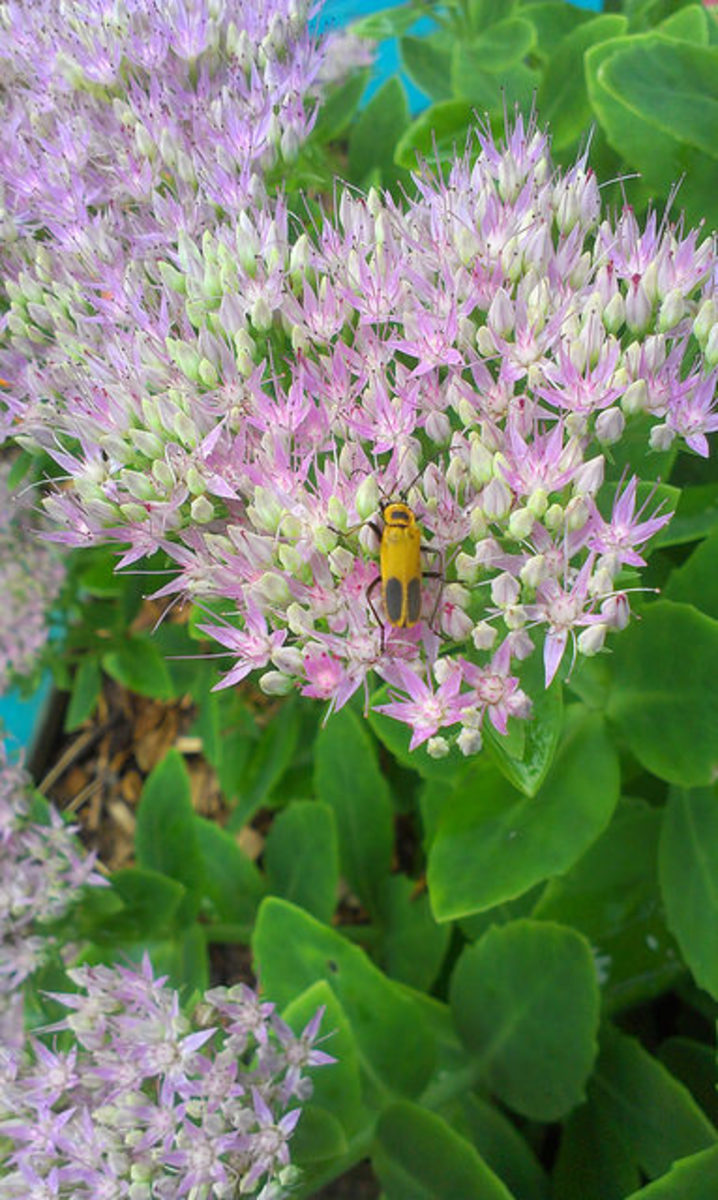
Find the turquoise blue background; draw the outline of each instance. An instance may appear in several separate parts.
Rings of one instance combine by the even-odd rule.
[[[327,0],[314,26],[321,31],[346,25],[359,18],[392,6],[387,0]],[[380,44],[375,61],[373,77],[364,95],[365,103],[387,78],[401,70],[397,39],[392,39]],[[404,76],[411,112],[420,112],[428,103],[426,95]],[[596,11],[602,11],[603,0],[565,0],[573,3],[575,7]],[[430,18],[423,18],[411,29],[412,36],[429,32],[434,26]]]

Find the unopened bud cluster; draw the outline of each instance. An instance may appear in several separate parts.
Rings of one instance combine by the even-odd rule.
[[[531,702],[518,685],[518,664],[537,649],[550,684],[567,650],[594,655],[628,618],[627,586],[649,540],[671,515],[640,492],[636,475],[610,476],[616,448],[628,434],[647,449],[707,453],[707,435],[718,426],[715,403],[718,327],[715,247],[697,234],[651,216],[643,230],[628,207],[615,220],[602,216],[598,184],[583,157],[565,174],[552,167],[547,137],[519,119],[501,146],[484,129],[442,177],[419,171],[413,198],[397,203],[387,195],[339,192],[334,211],[302,228],[281,198],[228,193],[215,222],[179,222],[172,245],[136,237],[137,256],[113,262],[96,224],[77,232],[70,256],[55,238],[39,244],[11,287],[10,335],[0,372],[12,382],[5,404],[13,432],[57,458],[69,481],[46,506],[72,544],[112,541],[124,547],[123,565],[161,549],[177,562],[177,577],[160,593],[225,604],[225,618],[203,626],[233,658],[225,687],[256,670],[270,695],[297,690],[338,707],[377,676],[391,686],[386,711],[412,726],[412,741],[441,756],[454,739],[466,754],[478,751],[486,717],[502,732],[510,716],[527,717]],[[413,508],[425,546],[421,620],[408,628],[392,627],[376,586],[382,504],[400,498]],[[155,192],[154,210],[170,202]]]
[[[319,1010],[299,1036],[245,985],[208,990],[192,1021],[181,1012],[177,993],[154,975],[147,955],[140,967],[82,966],[67,972],[76,991],[52,996],[69,1012],[51,1031],[70,1034],[70,1049],[31,1038],[23,1048],[6,1048],[0,1059],[0,1172],[5,1200],[26,1200],[27,1195],[52,1196],[58,1200],[178,1200],[183,1196],[220,1200],[245,1196],[263,1200],[283,1200],[300,1174],[291,1163],[288,1144],[313,1085],[306,1069],[335,1061],[315,1046],[323,1010]]]

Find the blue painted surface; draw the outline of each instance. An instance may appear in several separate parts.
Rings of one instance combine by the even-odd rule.
[[[27,699],[23,699],[16,691],[11,691],[0,698],[0,736],[5,742],[8,753],[13,757],[20,748],[31,749],[34,736],[41,723],[41,719],[51,690],[51,678],[48,674],[43,679],[35,693]]]
[[[372,78],[364,94],[363,103],[367,101],[386,79],[395,74],[401,74],[407,91],[411,112],[416,114],[428,105],[430,99],[412,81],[402,74],[397,39],[390,39],[380,44],[377,51]],[[316,28],[322,31],[346,25],[357,19],[393,6],[385,0],[327,0],[316,22]],[[431,31],[435,26],[431,18],[424,17],[411,28],[411,36],[420,36]],[[603,0],[565,0],[577,7],[598,12],[602,11]]]

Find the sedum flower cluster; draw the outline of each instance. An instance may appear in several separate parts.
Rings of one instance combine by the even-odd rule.
[[[0,742],[0,915],[0,1043],[16,1042],[22,1031],[22,983],[44,963],[58,943],[52,932],[53,925],[67,915],[78,899],[79,889],[87,884],[104,885],[105,881],[94,869],[96,855],[83,852],[75,838],[76,828],[67,824],[52,806],[42,808],[47,821],[42,821],[33,805],[30,780],[21,766],[8,758],[4,745]]]
[[[48,614],[62,586],[65,576],[65,566],[56,549],[40,538],[37,531],[37,519],[32,510],[32,498],[28,492],[19,495],[9,490],[10,461],[0,462],[0,594],[3,600],[0,615],[0,694],[7,690],[13,681],[31,674],[47,641],[49,631]]]
[[[177,992],[166,986],[166,977],[155,977],[148,957],[139,968],[83,966],[67,972],[78,991],[52,996],[70,1011],[52,1030],[70,1032],[73,1045],[65,1050],[32,1037],[23,1051],[8,1051],[1,1058],[0,1130],[5,1160],[0,1159],[1,1193],[8,1200],[36,1195],[61,1200],[175,1200],[222,1200],[247,1195],[263,1200],[279,1200],[299,1174],[289,1161],[288,1143],[313,1084],[304,1069],[335,1061],[315,1046],[323,1010],[319,1010],[299,1037],[245,985],[208,991],[192,1022],[180,1012]]]
[[[176,576],[159,595],[186,597],[210,613],[203,627],[234,659],[224,687],[257,670],[267,693],[298,691],[338,707],[376,676],[390,686],[383,710],[412,727],[412,741],[441,756],[455,741],[465,754],[479,750],[486,720],[503,733],[509,717],[527,717],[531,701],[519,684],[520,663],[535,650],[543,654],[546,684],[569,653],[595,654],[630,619],[626,582],[643,561],[642,548],[671,516],[639,493],[636,474],[605,486],[606,463],[640,453],[680,446],[705,456],[715,414],[718,319],[715,246],[654,214],[641,229],[629,207],[615,218],[602,214],[598,184],[583,157],[565,174],[553,168],[547,136],[519,119],[501,146],[482,128],[444,173],[421,168],[410,199],[338,190],[332,211],[302,217],[259,185],[235,186],[242,154],[235,152],[233,186],[210,187],[201,170],[187,181],[171,162],[128,202],[125,194],[88,219],[39,207],[32,196],[16,219],[26,231],[43,226],[52,236],[22,244],[23,266],[9,283],[5,346],[0,355],[6,431],[53,456],[66,481],[45,503],[67,544],[116,543],[124,567],[160,550],[176,564]],[[409,629],[389,625],[376,587],[381,508],[391,498],[412,505],[426,546],[421,621]],[[71,120],[63,95],[50,103],[57,131],[70,138]],[[203,112],[205,73],[182,60]],[[229,125],[216,126],[214,152],[225,162]],[[128,162],[112,148],[117,178],[126,186]],[[160,127],[152,125],[150,164],[158,162]],[[45,143],[37,137],[32,145],[41,162]]]

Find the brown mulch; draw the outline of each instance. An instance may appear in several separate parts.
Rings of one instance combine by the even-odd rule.
[[[98,851],[100,869],[108,873],[133,864],[136,812],[145,779],[172,746],[182,754],[190,777],[193,806],[197,812],[223,825],[229,815],[215,772],[203,755],[201,739],[189,734],[196,713],[190,697],[166,703],[139,696],[104,676],[102,691],[95,713],[79,730],[63,733],[64,698],[57,696],[48,721],[45,740],[36,754],[34,770],[41,792],[59,808],[71,815],[87,848]],[[210,949],[210,984],[241,982],[255,985],[250,949],[246,946],[213,944]],[[377,1200],[381,1192],[368,1162],[363,1162],[316,1193],[316,1200]],[[272,814],[260,810],[255,819],[235,836],[245,852],[255,861],[261,855]],[[352,923],[367,919],[352,896],[345,894],[340,903],[340,921]],[[257,694],[257,710],[266,708],[268,698]]]

